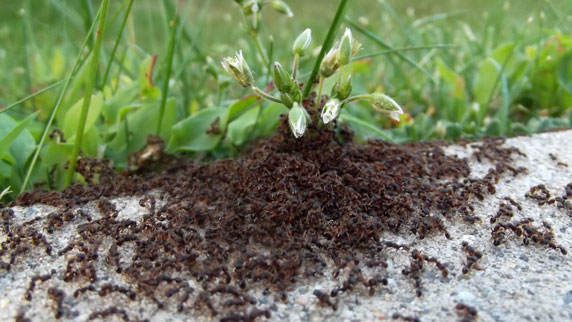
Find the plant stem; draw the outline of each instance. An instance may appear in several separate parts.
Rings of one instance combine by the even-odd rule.
[[[131,10],[134,0],[128,0],[129,2],[121,25],[113,48],[111,54],[111,56],[104,74],[100,88],[103,88],[107,82],[112,63],[113,63],[116,52],[119,44],[122,37],[125,26]]]
[[[83,138],[85,125],[90,105],[91,97],[93,92],[97,74],[101,49],[102,41],[107,13],[109,5],[109,0],[103,0],[101,6],[101,12],[97,30],[90,70],[90,74],[87,81],[81,113],[73,149],[71,157],[69,161],[69,165],[65,181],[65,187],[72,183],[74,177],[76,164]]]
[[[176,37],[175,37],[178,24],[178,19],[175,8],[174,19],[170,23],[171,32],[169,44],[168,53],[166,59],[166,64],[165,77],[163,85],[162,95],[159,115],[156,133],[158,135],[160,135],[164,112],[166,104],[169,87],[169,80],[171,73]]]
[[[90,36],[95,26],[95,21],[101,13],[101,7],[97,13],[95,18],[78,52],[75,62],[55,105],[50,114],[48,121],[45,126],[38,144],[27,171],[22,185],[20,189],[20,193],[24,192],[30,180],[39,156],[52,125],[56,115],[62,103],[67,90],[83,62],[82,57],[83,51],[86,47],[90,39]]]
[[[342,105],[356,101],[364,100],[369,98],[369,95],[363,94],[359,94],[357,95],[351,96],[347,98],[340,103]]]
[[[319,77],[319,82],[317,95],[316,99],[315,108],[316,111],[320,111],[319,110],[321,103],[321,96],[323,88],[324,80],[325,78],[322,76]]]
[[[259,96],[263,98],[267,99],[274,102],[281,103],[282,105],[282,101],[279,99],[266,93],[255,86],[252,86],[252,90]]]
[[[321,63],[326,53],[331,47],[334,41],[335,35],[341,23],[344,13],[346,7],[348,2],[347,0],[341,0],[338,6],[336,13],[323,44],[321,50],[317,59],[315,63],[312,71],[305,85],[302,97],[307,97],[309,94],[313,85],[313,82],[318,73]]]
[[[258,32],[254,31],[250,32],[251,37],[253,40],[257,50],[259,53],[262,59],[265,66],[269,66],[270,65],[270,61],[268,57],[266,52],[261,44]]]
[[[296,78],[298,67],[300,56],[300,55],[296,53],[294,59],[292,70],[292,78],[295,79],[297,79]]]

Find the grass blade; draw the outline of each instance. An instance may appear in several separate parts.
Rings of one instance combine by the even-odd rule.
[[[353,57],[352,61],[360,60],[361,59],[377,57],[378,56],[390,54],[399,52],[412,51],[431,49],[450,48],[458,47],[457,45],[451,44],[435,44],[437,45],[415,46],[396,48],[388,50],[384,50]]]
[[[92,59],[90,69],[90,73],[84,95],[84,100],[75,140],[65,181],[65,187],[72,183],[74,177],[77,160],[84,133],[84,129],[86,122],[91,99],[97,74],[101,49],[102,37],[103,39],[106,18],[109,5],[109,0],[103,0],[101,7],[101,13],[99,19],[98,28],[96,35]]]
[[[0,113],[6,112],[11,109],[26,101],[35,97],[42,94],[43,93],[48,91],[51,89],[59,86],[62,85],[63,81],[58,81],[40,90],[21,99],[15,102],[0,110]]]
[[[333,45],[335,36],[343,18],[345,10],[347,6],[348,0],[341,0],[338,6],[336,13],[328,31],[327,35],[324,41],[320,52],[317,58],[312,71],[305,85],[303,93],[303,97],[308,96],[310,92],[313,85],[313,82],[317,75],[322,61],[326,53],[331,47]]]
[[[365,29],[346,17],[345,19],[348,24],[362,34],[380,46],[388,50],[394,50],[394,48],[387,43],[381,39],[375,34],[369,30]],[[397,56],[408,64],[424,73],[431,81],[433,84],[437,84],[437,82],[433,76],[426,70],[421,66],[408,57],[402,54],[398,51],[396,51],[395,54]]]
[[[340,120],[344,121],[345,122],[352,122],[364,127],[370,130],[378,135],[385,140],[389,142],[394,142],[393,138],[392,138],[382,130],[374,125],[368,122],[366,122],[352,115],[346,113],[342,113],[341,115],[340,113]]]
[[[156,134],[160,135],[164,112],[168,94],[169,86],[169,81],[171,74],[172,64],[174,55],[174,51],[176,39],[178,20],[176,9],[174,9],[173,19],[168,26],[171,28],[170,33],[170,37],[168,51],[166,58],[166,67],[164,75],[165,77],[163,85],[162,95],[161,99],[159,115],[157,126]]]
[[[117,36],[114,46],[111,53],[111,56],[104,74],[100,88],[103,88],[107,82],[107,81],[109,74],[118,46],[123,35],[123,32],[133,4],[134,0],[128,0],[129,2],[122,22],[119,30]]]
[[[0,160],[8,150],[11,145],[26,128],[31,121],[36,118],[39,112],[35,112],[27,117],[21,121],[5,135],[0,139]]]

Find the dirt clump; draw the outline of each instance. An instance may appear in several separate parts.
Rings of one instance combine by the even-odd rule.
[[[137,173],[116,174],[105,161],[82,159],[77,168],[92,185],[74,185],[61,192],[36,191],[23,194],[12,206],[27,206],[40,203],[59,207],[59,211],[41,220],[44,231],[31,230],[31,224],[14,225],[10,208],[2,210],[3,231],[9,236],[0,247],[0,269],[9,269],[25,254],[35,247],[43,247],[50,256],[70,256],[64,274],[69,283],[78,283],[75,298],[88,291],[98,292],[102,296],[111,292],[123,293],[130,299],[145,297],[152,299],[159,309],[172,309],[181,312],[196,309],[229,321],[249,321],[271,315],[268,306],[260,307],[253,291],[261,287],[275,294],[278,301],[287,299],[290,287],[300,281],[324,275],[328,267],[346,272],[347,279],[331,292],[323,291],[314,292],[319,301],[335,310],[339,301],[333,298],[340,292],[363,288],[373,294],[375,289],[386,285],[386,249],[400,247],[411,253],[411,268],[406,272],[413,280],[417,295],[421,296],[421,271],[427,262],[437,267],[446,277],[448,268],[437,260],[409,247],[379,241],[383,232],[412,234],[421,239],[431,234],[443,234],[449,239],[448,221],[472,217],[472,201],[496,192],[494,186],[503,175],[518,175],[526,170],[512,167],[512,157],[519,150],[501,147],[503,140],[487,139],[477,146],[473,158],[492,161],[495,166],[482,178],[472,178],[467,160],[444,154],[444,142],[409,143],[401,145],[371,140],[364,146],[343,139],[348,134],[326,130],[316,131],[300,139],[293,139],[284,121],[276,135],[253,146],[239,159],[197,164],[184,159],[162,156],[144,157],[140,153]],[[117,219],[119,211],[110,200],[113,196],[141,196],[140,205],[147,209],[141,221]],[[78,227],[75,238],[65,249],[54,249],[41,237],[72,223]],[[125,277],[130,287],[110,285],[98,280],[92,263],[102,263]],[[104,311],[92,313],[91,318],[118,315],[128,319],[130,313],[118,306]],[[96,220],[76,208],[95,202],[102,216]],[[133,246],[133,258],[123,258],[120,250],[127,245]],[[365,267],[376,270],[370,277],[361,269]],[[103,240],[112,239],[111,247],[103,248]],[[196,281],[201,287],[189,287],[188,279]]]

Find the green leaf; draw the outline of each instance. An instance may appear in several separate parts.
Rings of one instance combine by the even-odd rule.
[[[116,124],[120,118],[118,114],[122,108],[129,105],[133,105],[133,103],[136,99],[139,93],[138,90],[138,85],[135,81],[129,84],[124,86],[117,90],[112,97],[106,100],[102,111],[102,115],[103,115],[107,124]]]
[[[377,125],[361,119],[347,113],[343,110],[339,117],[341,121],[348,123],[356,130],[361,127],[372,133],[378,137],[388,141],[392,142],[393,140],[386,132],[380,129]],[[370,137],[364,135],[364,138]]]
[[[118,135],[114,139],[111,144],[111,148],[117,152],[122,149],[126,149],[129,153],[140,149],[145,146],[148,135],[155,134],[156,126],[159,115],[159,101],[154,102],[144,104],[136,111],[128,114],[128,112],[136,107],[125,107],[120,111],[120,115],[127,113],[120,125],[117,130]],[[176,121],[177,116],[176,107],[176,102],[174,98],[169,98],[166,103],[162,124],[160,136],[165,142],[169,141],[171,134],[170,129]],[[125,129],[130,133],[126,137]]]
[[[14,155],[14,161],[18,163],[22,167],[23,167],[32,150],[35,143],[33,139],[29,133],[24,132],[29,123],[37,116],[39,112],[35,112],[18,123],[9,116],[5,114],[0,114],[0,135],[3,135],[0,139],[0,159],[7,153],[13,143],[17,143],[17,147],[15,149],[11,149]],[[24,134],[24,137],[19,135]]]
[[[243,114],[235,120],[229,124],[227,131],[227,137],[235,146],[240,146],[247,142],[251,133],[253,129],[256,124],[261,108],[259,105],[258,107],[251,109]]]
[[[244,113],[254,106],[255,103],[259,101],[258,97],[253,95],[249,95],[235,102],[228,107],[227,112],[225,116],[221,121],[221,128],[225,128],[227,124],[231,123],[233,121],[238,118]]]
[[[571,51],[561,59],[560,66],[558,69],[558,81],[561,86],[570,94],[572,94],[572,51]]]
[[[83,103],[83,99],[78,100],[66,114],[63,126],[63,131],[64,135],[67,140],[71,140],[75,137],[77,130],[78,125],[80,122],[80,117]],[[83,132],[86,133],[91,129],[101,114],[103,107],[104,100],[103,96],[104,95],[100,92],[92,96],[85,126]]]
[[[219,128],[218,133],[205,133],[214,125],[220,125],[220,119],[223,118],[227,111],[227,108],[218,108],[215,107],[202,110],[195,114],[181,121],[173,126],[172,131],[172,136],[168,146],[168,151],[207,151],[215,148],[222,138],[222,129]]]
[[[437,70],[439,73],[440,78],[444,80],[449,84],[453,87],[457,79],[457,74],[444,63],[441,58],[437,57],[436,60]]]
[[[495,84],[500,72],[497,66],[500,64],[493,58],[488,58],[482,62],[477,75],[473,90],[476,100],[480,105],[483,109],[487,107],[489,97],[494,89]]]
[[[276,103],[272,103],[265,106],[262,110],[256,125],[255,134],[256,137],[260,137],[267,136],[273,134],[276,130],[279,124],[280,120],[280,115],[288,113],[289,109],[282,104]]]
[[[64,187],[65,172],[64,165],[71,155],[73,148],[73,143],[57,143],[52,141],[43,149],[41,157],[41,166],[36,169],[40,172],[33,175],[36,177],[32,179],[32,182],[37,182],[39,180],[45,181],[49,184],[50,188],[60,189]]]

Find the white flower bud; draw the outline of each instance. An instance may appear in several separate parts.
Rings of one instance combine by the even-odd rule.
[[[312,41],[311,30],[312,29],[308,28],[298,36],[294,43],[293,48],[293,53],[302,56],[306,53],[305,52],[309,47]]]
[[[292,132],[295,137],[298,138],[302,137],[307,127],[307,123],[308,119],[307,112],[296,102],[294,102],[293,106],[290,110],[288,116],[289,125]]]
[[[349,28],[346,28],[340,44],[339,51],[339,62],[341,66],[347,65],[350,61],[351,60],[352,52],[353,39],[351,31]]]
[[[403,114],[403,110],[397,103],[397,102],[390,97],[384,94],[380,93],[372,93],[374,94],[367,95],[366,98],[369,101],[373,108],[382,113],[389,115],[389,117],[399,122],[399,115]]]
[[[252,86],[253,82],[253,76],[249,67],[242,54],[242,51],[239,51],[234,58],[232,57],[228,57],[224,58],[221,64],[226,72],[237,82],[242,86],[246,88]]]
[[[276,11],[287,16],[288,17],[293,17],[294,15],[290,8],[284,1],[280,0],[273,0],[271,3],[271,4]]]
[[[334,47],[327,53],[321,63],[320,70],[321,75],[326,78],[329,77],[335,73],[340,66],[339,57],[339,51],[337,47]]]
[[[330,122],[338,117],[340,111],[341,105],[340,101],[337,99],[331,99],[327,101],[322,110],[321,117],[323,121],[324,125]]]

